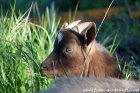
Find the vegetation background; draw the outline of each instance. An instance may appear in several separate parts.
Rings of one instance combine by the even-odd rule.
[[[53,48],[53,44],[56,36],[64,21],[70,22],[75,19],[75,13],[82,12],[77,18],[88,21],[95,21],[98,28],[101,23],[103,17],[100,19],[95,19],[95,16],[92,16],[85,13],[85,11],[92,10],[97,10],[96,13],[100,12],[99,9],[104,9],[106,10],[112,0],[53,0],[0,0],[0,93],[33,93],[41,90],[47,87],[53,80],[45,77],[41,77],[39,71],[39,67],[42,62],[47,56]],[[105,46],[107,47],[110,52],[117,56],[120,67],[124,74],[126,79],[132,79],[130,78],[140,79],[140,48],[139,50],[140,42],[140,0],[114,0],[112,7],[116,7],[121,10],[116,14],[111,17],[105,19],[98,33],[97,40]],[[64,14],[68,14],[66,19],[62,21],[62,17],[66,17]],[[86,18],[80,17],[86,14]]]

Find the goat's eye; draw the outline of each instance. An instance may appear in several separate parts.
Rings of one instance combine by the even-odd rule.
[[[70,53],[73,52],[73,48],[68,48],[67,47],[66,52]]]

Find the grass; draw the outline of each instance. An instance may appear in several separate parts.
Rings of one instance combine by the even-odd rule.
[[[31,11],[31,7],[25,14],[15,14],[15,10],[14,7],[11,14],[7,13],[7,15],[3,15],[1,12],[0,23],[0,93],[33,93],[40,90],[45,88],[50,84],[52,80],[44,77],[41,77],[39,71],[40,65],[42,62],[47,56],[51,51],[53,48],[53,43],[57,34],[57,29],[61,27],[60,21],[57,17],[57,16],[55,11],[53,7],[50,11],[47,7],[46,12],[44,18],[45,18],[43,21],[39,22],[41,25],[31,22],[29,16]],[[119,47],[124,48],[131,53],[131,57],[127,60],[126,61],[124,57],[120,57],[118,53],[118,59],[120,63],[120,67],[124,74],[126,78],[126,79],[130,78],[134,76],[140,78],[140,68],[135,60],[137,56],[136,54],[131,52],[128,46],[126,48],[125,44],[120,44],[123,42],[123,43],[127,43],[128,35],[124,37],[125,39],[121,38],[122,33],[127,33],[125,32],[120,32],[120,31],[125,28],[121,28],[121,25],[116,22],[116,24],[113,23],[115,22],[105,20],[102,27],[98,34],[98,38],[100,42],[104,45],[113,53],[119,52]],[[129,34],[136,36],[138,32],[137,33],[139,27],[138,22],[134,21],[127,25],[130,28],[134,30]]]
[[[140,80],[140,66],[139,59],[140,61],[139,52],[139,48],[138,48],[140,43],[139,36],[140,35],[139,32],[138,28],[140,28],[139,24],[139,20],[135,19],[129,19],[129,17],[125,15],[126,16],[121,15],[121,20],[117,18],[115,18],[112,20],[108,20],[104,21],[103,25],[97,36],[98,41],[104,45],[110,52],[117,56],[117,57],[121,71],[122,71],[126,79],[135,79]],[[114,20],[118,20],[116,21],[114,23]],[[123,20],[124,22],[121,21]]]
[[[47,22],[45,19],[42,23],[42,26],[32,23],[29,18],[30,13],[31,9],[30,9],[24,14],[17,14],[20,16],[16,16],[16,15],[13,8],[13,10],[12,14],[5,16],[4,17],[1,13],[0,24],[0,93],[35,93],[35,92],[47,87],[48,86],[48,82],[52,82],[49,80],[40,76],[39,70],[41,62],[43,61],[53,48],[53,44],[55,37],[57,33],[57,29],[60,21],[56,19],[56,16],[54,11],[50,11],[46,8],[46,14]]]

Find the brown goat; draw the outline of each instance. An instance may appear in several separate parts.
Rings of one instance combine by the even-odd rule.
[[[50,88],[49,89],[42,92],[40,93],[140,93],[140,82],[137,82],[124,80],[109,78],[78,78],[74,77],[72,78],[61,78],[57,80],[56,81],[54,85]]]
[[[91,77],[108,77],[108,76],[112,77],[121,78],[122,76],[122,72],[120,71],[115,57],[106,50],[103,46],[96,42],[95,38],[96,36],[96,26],[94,22],[89,22],[79,23],[82,22],[78,20],[68,25],[66,23],[65,26],[59,32],[55,42],[53,51],[51,53],[45,60],[41,65],[41,67],[40,71],[42,75],[46,75],[49,77],[55,76],[60,77],[67,75],[68,76]]]

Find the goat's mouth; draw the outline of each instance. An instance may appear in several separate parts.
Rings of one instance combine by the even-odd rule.
[[[47,75],[46,71],[45,71],[41,69],[40,68],[40,72],[41,76],[46,76]]]
[[[54,78],[55,76],[55,75],[47,71],[41,70],[40,71],[41,76],[49,78]]]
[[[54,71],[52,70],[48,71],[44,69],[40,69],[40,72],[41,76],[45,77],[50,78],[60,77],[67,76],[65,73],[60,71],[59,73],[54,73]],[[57,71],[57,70],[56,69],[56,71]]]

